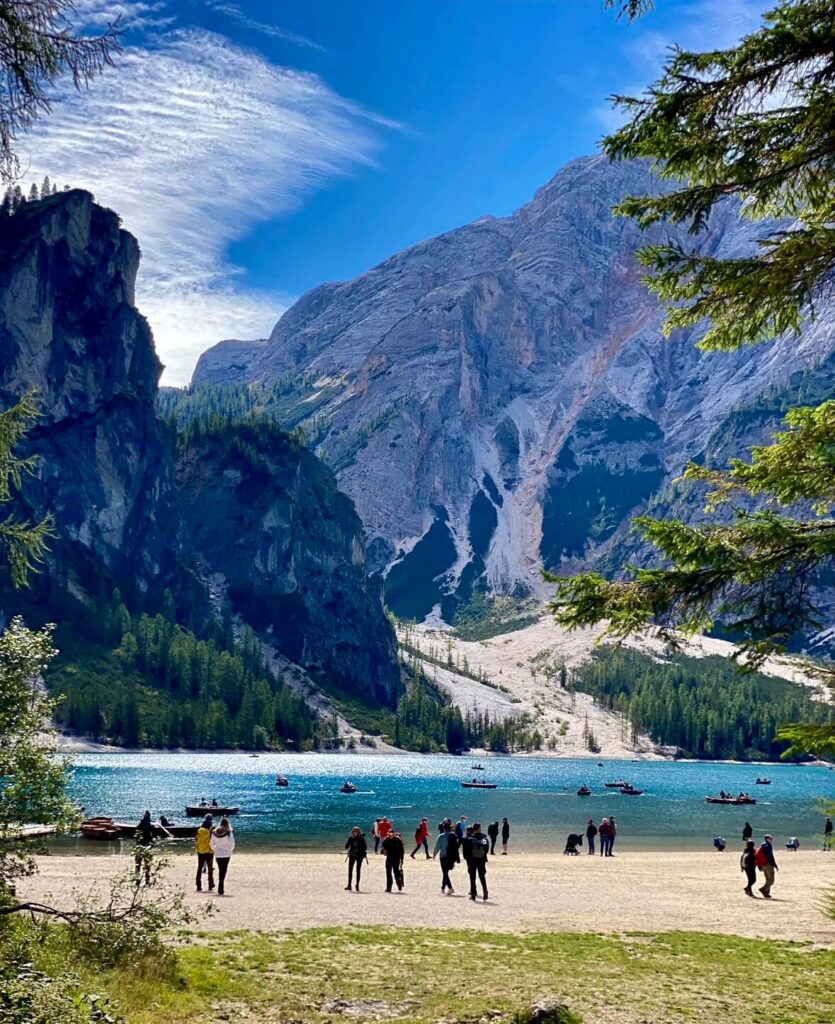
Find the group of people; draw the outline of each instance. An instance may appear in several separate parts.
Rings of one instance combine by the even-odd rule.
[[[488,855],[494,855],[499,837],[502,843],[502,855],[507,855],[510,836],[510,827],[507,817],[489,824],[485,835],[479,822],[467,826],[467,817],[462,815],[454,825],[449,817],[440,822],[432,853],[429,848],[430,830],[427,817],[423,817],[417,825],[414,836],[416,842],[409,858],[414,859],[423,849],[425,859],[439,859],[441,870],[441,892],[450,895],[455,894],[450,872],[463,860],[468,869],[470,900],[476,900],[479,886],[484,901],[488,898],[486,872]],[[375,820],[372,826],[375,853],[385,857],[386,892],[402,891],[405,883],[404,868],[406,849],[402,834],[388,818],[384,816]],[[368,844],[360,826],[354,826],[345,843],[348,874],[346,891],[360,891],[362,866],[368,859]]]
[[[614,816],[603,817],[599,825],[595,825],[593,818],[589,818],[586,829],[586,834],[588,854],[593,856],[595,852],[595,839],[599,838],[600,856],[613,856],[613,849],[617,833],[618,827]]]
[[[753,887],[757,881],[757,870],[762,871],[764,878],[764,884],[758,889],[765,899],[771,899],[771,890],[774,884],[776,872],[778,868],[773,849],[773,835],[765,834],[763,842],[758,848],[752,838],[751,826],[747,822],[743,831],[743,840],[745,845],[741,855],[740,864],[741,871],[746,875],[747,885],[743,888],[747,896],[754,897]]]
[[[209,892],[215,890],[214,868],[216,863],[218,871],[217,895],[225,895],[225,884],[230,860],[235,848],[234,832],[227,817],[222,817],[219,825],[215,826],[211,814],[207,814],[196,832],[197,871],[196,876],[196,891],[202,891],[203,874],[207,875]],[[144,868],[145,885],[151,885],[151,860],[150,849],[159,830],[165,838],[173,838],[168,829],[174,825],[162,814],[158,823],[153,822],[150,811],[146,811],[136,828],[135,841],[135,877],[138,886]]]

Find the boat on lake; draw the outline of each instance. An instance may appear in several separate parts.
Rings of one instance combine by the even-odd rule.
[[[472,789],[488,789],[493,790],[498,788],[498,784],[485,781],[474,780],[469,782],[464,781],[460,782],[463,788]]]
[[[616,788],[621,789],[630,785],[631,784],[623,780],[615,780],[617,781],[607,782],[604,784],[606,788]]]
[[[485,771],[484,766],[483,766],[479,764],[473,764],[475,765],[471,765],[471,770],[481,771]]]
[[[214,804],[210,805],[201,804],[199,805],[186,805],[185,812],[188,817],[200,817],[209,814],[213,816],[229,816],[238,814],[240,809],[238,806],[226,806]]]
[[[756,780],[756,785],[771,785],[771,780],[766,778],[759,778],[759,776]]]
[[[589,787],[583,784],[577,791],[577,795],[583,797],[591,795],[591,791]]]
[[[636,788],[630,784],[625,784],[627,785],[622,786],[620,791],[622,795],[635,796],[643,795],[643,790]]]
[[[276,779],[276,786],[281,787],[285,787],[289,786],[289,781],[284,775],[279,775]]]
[[[349,781],[347,781],[342,784],[339,791],[344,794],[351,794],[356,793],[357,789],[356,785]]]
[[[756,799],[746,795],[741,795],[736,797],[706,797],[705,801],[712,804],[735,805],[752,805],[757,803]]]

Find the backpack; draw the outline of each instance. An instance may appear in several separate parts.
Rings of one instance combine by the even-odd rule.
[[[487,855],[488,841],[483,837],[480,838],[472,837],[471,855],[471,859],[480,861],[486,859]]]
[[[769,863],[768,857],[762,846],[757,848],[755,855],[755,863],[757,867],[762,868]]]

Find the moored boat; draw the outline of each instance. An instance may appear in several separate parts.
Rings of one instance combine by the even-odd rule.
[[[80,830],[83,836],[88,839],[104,841],[117,841],[122,837],[119,828],[113,823],[112,819],[100,819],[90,819],[84,822],[80,826]]]

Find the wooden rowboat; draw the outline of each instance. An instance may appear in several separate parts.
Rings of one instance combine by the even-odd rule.
[[[185,812],[188,817],[204,817],[209,814],[215,817],[230,816],[238,814],[240,809],[238,806],[231,807],[221,806],[215,806],[196,805],[192,806],[186,806]]]

